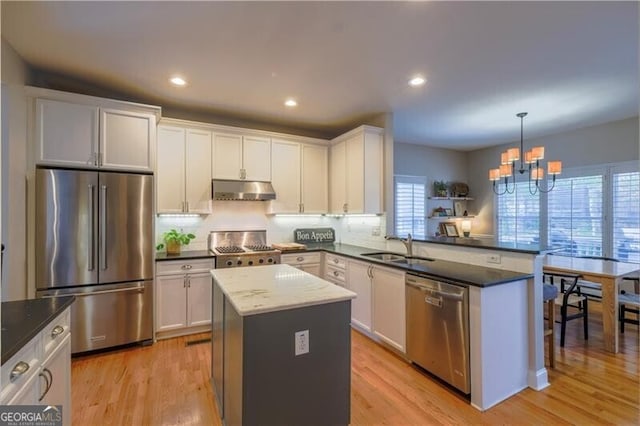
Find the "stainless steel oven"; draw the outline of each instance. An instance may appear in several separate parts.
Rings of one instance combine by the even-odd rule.
[[[469,353],[469,299],[467,287],[451,282],[444,282],[407,273],[406,278],[406,316],[407,356],[411,361],[455,387],[466,394],[470,394]]]
[[[214,231],[209,233],[208,240],[209,249],[216,257],[216,269],[265,265],[276,264],[280,264],[280,251],[273,248],[266,243],[266,230],[257,230],[253,231]]]

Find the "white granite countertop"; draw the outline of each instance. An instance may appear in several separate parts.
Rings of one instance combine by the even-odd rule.
[[[211,270],[211,275],[240,316],[246,316],[347,300],[355,298],[355,293],[291,266],[283,264],[246,267]]]

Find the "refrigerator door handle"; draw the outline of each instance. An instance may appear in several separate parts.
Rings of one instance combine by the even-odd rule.
[[[102,271],[107,269],[107,259],[106,252],[107,244],[106,240],[107,236],[107,220],[106,216],[107,190],[107,185],[101,185],[100,215],[101,224],[100,237],[101,246],[100,249],[100,263]]]
[[[91,272],[94,268],[94,246],[95,242],[94,229],[94,185],[88,185],[88,206],[89,204],[88,215],[89,219],[88,224],[89,231],[88,234],[88,264],[87,269]]]

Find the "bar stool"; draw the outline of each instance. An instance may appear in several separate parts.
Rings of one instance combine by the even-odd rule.
[[[558,290],[556,286],[549,284],[543,284],[543,302],[545,303],[547,310],[546,326],[544,330],[544,337],[550,337],[548,345],[550,368],[555,368],[555,335],[554,331],[555,317],[555,301],[558,295]]]

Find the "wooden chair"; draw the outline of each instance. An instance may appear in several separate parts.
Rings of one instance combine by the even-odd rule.
[[[581,276],[577,274],[563,273],[554,273],[544,273],[543,277],[543,281],[555,286],[558,279],[559,281],[560,292],[555,300],[555,304],[560,306],[561,314],[561,347],[564,347],[566,332],[566,323],[570,320],[581,318],[583,319],[584,340],[588,340],[588,298],[582,294],[580,289],[577,284]],[[576,309],[575,313],[569,314],[569,308]]]
[[[625,323],[640,325],[640,277],[626,277],[624,280],[634,281],[634,285],[635,293],[628,293],[623,290],[619,295],[618,301],[619,307],[620,333],[624,333]],[[627,311],[628,312],[636,315],[636,319],[633,319],[626,316]]]
[[[548,284],[543,284],[543,301],[547,310],[546,325],[544,332],[544,338],[549,337],[548,342],[549,362],[551,368],[555,368],[555,331],[554,333],[555,325],[555,301],[558,295],[558,289],[554,285]]]

